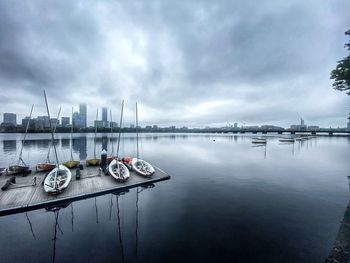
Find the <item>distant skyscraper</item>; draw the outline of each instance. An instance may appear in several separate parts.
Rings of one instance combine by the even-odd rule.
[[[62,127],[67,127],[70,123],[70,118],[68,117],[61,117],[61,121]]]
[[[3,116],[3,123],[10,124],[14,125],[15,126],[17,125],[16,114],[12,113],[4,113]]]
[[[82,128],[84,124],[81,118],[80,119],[80,114],[78,112],[74,112],[73,114],[72,121],[73,127],[80,128]]]
[[[79,109],[80,121],[81,127],[85,128],[86,126],[87,128],[87,104],[79,104]]]
[[[108,124],[107,115],[107,107],[103,107],[102,110],[102,117],[103,127],[105,127],[105,128],[109,126]]]

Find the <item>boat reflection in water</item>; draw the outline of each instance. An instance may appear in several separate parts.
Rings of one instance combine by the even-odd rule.
[[[130,244],[130,242],[125,243],[125,239],[130,239],[132,235],[126,233],[135,232],[135,248],[130,247],[130,251],[134,251],[134,255],[138,257],[140,250],[139,238],[140,212],[141,207],[140,204],[142,192],[149,190],[155,186],[154,184],[148,184],[146,185],[137,187],[135,190],[128,190],[116,191],[110,194],[109,196],[94,197],[94,206],[90,208],[96,210],[94,211],[96,218],[93,222],[97,225],[102,225],[107,222],[100,218],[99,213],[103,215],[103,208],[101,213],[99,205],[105,197],[109,199],[107,211],[108,217],[108,221],[117,221],[117,246],[120,247],[115,250],[115,252],[120,261],[125,262],[126,260],[126,250],[128,250],[125,244]],[[64,227],[69,229],[69,232],[74,233],[74,222],[75,218],[74,207],[74,202],[70,202],[44,208],[46,212],[53,214],[53,226],[52,235],[50,247],[52,246],[51,260],[52,262],[61,261],[57,259],[58,252],[57,250],[59,246],[57,242],[66,242],[63,237],[64,231]],[[135,209],[136,207],[135,216],[135,225],[131,222],[131,228],[135,227],[134,231],[125,229],[124,223],[121,221],[125,216],[121,207],[121,202],[124,198],[120,199],[121,197],[130,193],[129,197],[133,198],[132,192],[136,190]],[[32,223],[30,212],[24,213],[32,236],[35,241],[40,241],[40,234],[39,236],[35,234],[35,229],[38,230],[38,226]],[[52,222],[51,215],[49,221]],[[80,235],[76,232],[75,236]],[[65,238],[70,238],[69,235]],[[78,202],[84,202],[83,201],[76,201]]]

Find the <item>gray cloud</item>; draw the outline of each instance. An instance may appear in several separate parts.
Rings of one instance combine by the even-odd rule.
[[[36,114],[44,114],[42,90],[46,88],[52,109],[63,106],[63,115],[69,115],[71,106],[83,102],[88,103],[90,122],[94,118],[97,107],[107,105],[118,115],[122,97],[127,101],[126,123],[133,122],[133,109],[135,101],[140,101],[140,116],[143,124],[180,125],[220,125],[236,121],[242,123],[287,125],[298,120],[295,112],[300,112],[310,124],[344,126],[348,107],[348,96],[332,90],[329,72],[346,53],[342,46],[346,40],[343,32],[350,27],[349,1],[292,1],[265,1],[261,4],[254,1],[136,1],[0,1],[0,93],[1,112],[15,111],[25,116],[31,102],[38,105]]]

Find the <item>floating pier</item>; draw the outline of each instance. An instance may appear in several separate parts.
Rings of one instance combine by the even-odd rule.
[[[16,183],[9,185],[8,189],[4,191],[0,191],[0,216],[22,212],[57,205],[68,202],[84,199],[117,191],[121,191],[139,186],[150,184],[160,181],[170,179],[169,175],[157,167],[153,166],[155,168],[155,172],[151,178],[145,178],[130,170],[130,177],[128,181],[124,183],[118,183],[112,176],[104,174],[99,167],[85,167],[81,170],[77,169],[72,169],[72,179],[68,187],[61,193],[57,195],[49,195],[44,191],[43,182],[47,173],[39,172],[33,172],[26,176],[16,176]],[[0,178],[0,186],[4,186],[11,176],[2,175]],[[80,180],[76,176],[77,170],[80,175]]]

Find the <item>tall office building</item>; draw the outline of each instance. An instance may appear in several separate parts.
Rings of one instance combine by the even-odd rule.
[[[18,125],[17,124],[16,114],[12,113],[4,113],[3,116],[3,123],[10,124],[14,126]]]
[[[83,103],[82,103],[80,104],[79,105],[79,111],[80,123],[83,128],[86,128],[87,126],[87,104]]]
[[[70,118],[68,117],[61,117],[61,123],[62,127],[66,127],[69,126],[70,122]]]
[[[109,126],[108,124],[107,115],[107,107],[103,107],[102,110],[102,117],[103,127],[105,127],[105,128]]]
[[[85,124],[84,120],[82,119],[80,114],[78,112],[74,112],[72,118],[72,123],[73,127],[78,128],[83,128]]]

